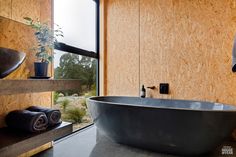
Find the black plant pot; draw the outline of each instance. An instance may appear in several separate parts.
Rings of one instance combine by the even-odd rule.
[[[34,63],[35,75],[37,77],[47,77],[48,71],[48,62],[36,62]]]

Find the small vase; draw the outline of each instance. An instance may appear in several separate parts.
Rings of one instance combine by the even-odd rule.
[[[35,75],[37,77],[47,77],[48,73],[48,62],[36,62],[34,63]]]

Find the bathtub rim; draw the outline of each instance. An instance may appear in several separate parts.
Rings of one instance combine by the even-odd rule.
[[[175,100],[179,101],[194,102],[211,103],[218,103],[218,102],[205,101],[199,100],[194,100],[176,99],[172,99],[154,98],[143,98],[132,96],[92,96],[88,98],[86,98],[86,101],[89,101],[98,103],[111,104],[111,103],[115,105],[122,106],[142,107],[145,108],[161,109],[174,110],[189,111],[206,112],[236,112],[236,106],[234,105],[227,104],[223,103],[219,103],[220,104],[231,107],[232,109],[225,110],[221,110],[199,109],[183,108],[179,107],[180,108],[174,107],[169,107],[151,106],[140,105],[128,103],[107,102],[107,101],[94,100],[94,98],[98,98],[102,97],[107,98],[105,97],[113,98],[117,98],[121,97],[126,98],[132,98],[149,99],[167,100],[171,100],[175,101]]]

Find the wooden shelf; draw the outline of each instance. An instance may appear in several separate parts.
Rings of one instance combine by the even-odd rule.
[[[80,85],[79,80],[59,80],[47,79],[49,80],[43,79],[29,79],[27,80],[0,80],[0,95],[7,95],[11,94],[28,93],[43,92],[52,91],[63,90],[76,89],[80,87]]]
[[[13,156],[17,156],[21,154],[31,150],[42,145],[57,139],[61,137],[63,137],[71,133],[72,133],[72,123],[62,122],[62,124],[56,127],[47,130],[41,133],[29,133],[21,132],[14,130],[14,131],[8,128],[1,128],[0,131],[0,156],[7,157]]]

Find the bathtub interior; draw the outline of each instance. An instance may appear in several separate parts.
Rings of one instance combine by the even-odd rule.
[[[199,110],[203,110],[222,111],[236,111],[236,106],[223,104],[221,103],[206,102],[202,101],[183,100],[171,99],[160,99],[146,98],[132,97],[112,96],[105,96],[103,97],[94,97],[90,98],[91,100],[96,101],[103,103],[112,104],[122,105],[137,106],[147,107],[166,108],[174,109]]]

